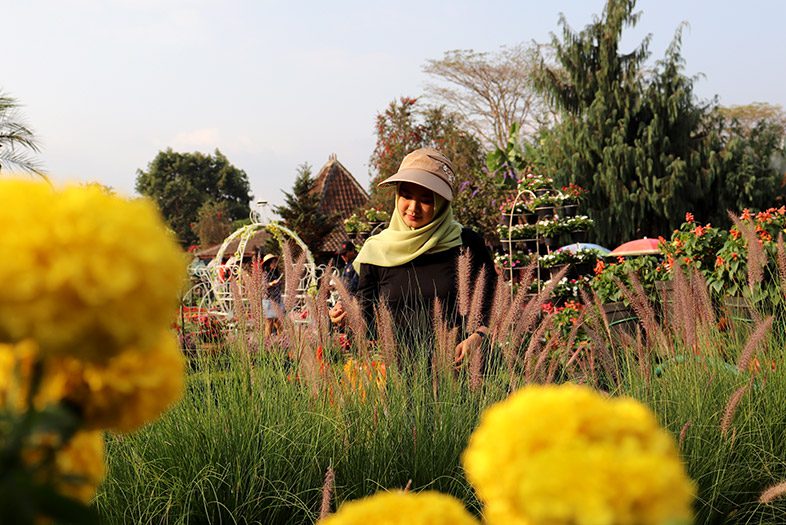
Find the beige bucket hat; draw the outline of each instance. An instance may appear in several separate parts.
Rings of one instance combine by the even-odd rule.
[[[409,153],[403,160],[397,173],[381,182],[379,186],[401,182],[409,182],[417,184],[433,191],[449,201],[453,200],[453,191],[452,180],[454,173],[451,161],[437,150],[432,148],[420,148]]]

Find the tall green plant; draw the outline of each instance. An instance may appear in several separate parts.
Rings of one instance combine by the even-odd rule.
[[[545,153],[541,157],[547,171],[560,180],[574,182],[588,189],[587,211],[597,222],[595,232],[602,245],[646,235],[652,237],[673,229],[688,209],[694,209],[707,198],[713,174],[707,167],[708,151],[701,139],[705,107],[694,101],[693,80],[683,74],[683,61],[680,53],[681,31],[677,33],[664,58],[648,74],[646,64],[651,36],[647,37],[628,54],[619,50],[624,28],[636,25],[641,14],[634,12],[635,0],[608,0],[601,16],[579,32],[573,32],[564,16],[560,20],[563,35],[551,37],[557,65],[543,67],[537,83],[561,114],[560,123],[542,139]]]

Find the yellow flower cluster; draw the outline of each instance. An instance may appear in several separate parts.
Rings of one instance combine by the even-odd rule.
[[[0,252],[4,258],[0,271],[3,292],[0,296],[0,342],[16,342],[30,338],[36,340],[45,355],[72,355],[91,360],[107,359],[131,345],[145,348],[154,344],[161,327],[168,326],[176,310],[178,296],[185,279],[186,260],[173,235],[164,228],[156,207],[146,199],[127,200],[108,193],[96,186],[72,186],[59,191],[42,182],[16,179],[0,179]]]
[[[88,503],[105,473],[103,429],[128,432],[153,419],[182,396],[184,385],[184,360],[175,335],[169,329],[185,277],[186,260],[173,235],[165,227],[155,206],[147,200],[126,200],[110,194],[97,185],[77,186],[57,190],[42,182],[0,178],[0,253],[5,257],[0,269],[3,292],[0,296],[0,412],[10,415],[9,421],[36,421],[22,437],[21,460],[37,479],[66,495]],[[73,435],[71,425],[51,415],[57,412],[44,410],[54,405],[70,409],[78,419],[79,430]],[[31,418],[25,412],[42,411]]]
[[[36,477],[42,482],[49,484],[62,494],[86,503],[94,497],[97,489],[105,474],[104,451],[104,437],[102,431],[80,431],[73,435],[70,440],[63,444],[55,434],[39,434],[33,437],[26,446],[23,454],[24,462],[36,469]],[[55,459],[49,461],[50,456]]]
[[[183,396],[185,361],[175,335],[167,330],[159,333],[160,338],[157,344],[143,352],[134,347],[128,348],[104,363],[83,362],[70,358],[52,361],[50,369],[52,377],[58,377],[64,380],[62,397],[68,404],[79,408],[86,429],[106,429],[118,432],[129,432],[156,418],[166,409]]]
[[[672,436],[660,428],[651,410],[631,398],[609,398],[589,388],[576,385],[526,387],[485,411],[462,457],[467,476],[484,505],[484,517],[488,524],[525,525],[541,523],[587,525],[610,525],[633,524],[652,525],[690,523],[692,518],[691,505],[696,493],[695,484],[688,478]]]
[[[478,521],[464,508],[461,502],[450,496],[433,491],[426,491],[418,493],[406,493],[402,491],[381,492],[369,497],[345,503],[339,508],[338,512],[318,522],[321,525],[478,525]]]

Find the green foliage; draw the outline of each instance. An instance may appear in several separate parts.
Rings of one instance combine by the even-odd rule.
[[[0,92],[0,171],[17,169],[43,175],[39,164],[30,153],[37,153],[39,149],[38,143],[33,132],[24,122],[19,113],[19,103],[13,98]]]
[[[628,303],[619,284],[624,284],[628,289],[632,288],[630,275],[634,274],[642,285],[648,297],[652,300],[657,300],[656,282],[668,280],[668,274],[664,266],[660,264],[658,257],[654,256],[625,257],[614,263],[598,263],[595,270],[595,275],[590,284],[602,303],[608,303],[620,301]]]
[[[710,115],[709,134],[712,149],[718,153],[712,157],[711,166],[716,175],[711,191],[712,199],[700,204],[704,206],[695,209],[696,214],[718,225],[728,225],[727,210],[741,210],[747,208],[755,210],[764,210],[773,204],[777,206],[783,205],[786,192],[786,136],[782,121],[777,118],[764,117],[753,122],[741,122],[735,118],[726,118],[724,113],[719,109]]]
[[[251,362],[239,354],[207,358],[195,362],[196,371],[190,376],[187,398],[157,422],[130,436],[108,440],[109,476],[96,500],[104,523],[240,523],[299,524],[317,521],[325,472],[330,466],[335,470],[336,487],[331,504],[334,510],[341,502],[371,494],[381,488],[402,489],[412,479],[412,490],[431,489],[449,492],[477,506],[459,465],[459,458],[482,408],[506,395],[506,385],[500,381],[491,381],[477,394],[441,383],[439,398],[435,398],[427,363],[418,363],[419,375],[408,379],[389,376],[384,394],[367,382],[362,395],[342,365],[326,363],[335,382],[324,384],[317,396],[305,380],[306,372],[270,348]],[[336,348],[326,348],[324,356],[341,354]]]
[[[686,211],[692,210],[699,217],[720,225],[728,223],[725,210],[772,203],[778,193],[778,185],[784,169],[778,171],[771,160],[773,153],[784,153],[778,146],[778,137],[783,138],[783,127],[765,124],[748,134],[740,125],[728,124],[710,103],[697,102],[693,93],[693,79],[683,75],[684,63],[680,50],[682,34],[679,28],[663,59],[648,69],[650,36],[646,37],[630,54],[619,51],[623,28],[637,24],[640,13],[634,13],[635,0],[608,0],[602,15],[580,32],[574,32],[562,17],[562,38],[552,37],[557,67],[543,67],[537,83],[561,114],[560,123],[540,137],[537,158],[547,172],[563,182],[575,182],[588,189],[587,212],[597,221],[596,238],[603,244],[615,244],[619,241],[643,236],[656,237],[677,227]]]
[[[286,226],[297,233],[300,238],[309,248],[313,252],[318,252],[325,238],[335,227],[338,220],[338,216],[326,214],[322,209],[319,193],[314,191],[316,180],[312,175],[311,167],[307,162],[298,167],[298,174],[293,185],[292,193],[284,192],[285,198],[285,205],[274,207],[274,212],[281,216]]]
[[[453,165],[455,176],[453,181],[454,195],[453,208],[457,221],[482,233],[491,233],[497,221],[496,204],[500,199],[500,190],[495,187],[493,178],[488,176],[483,169],[483,150],[479,141],[461,127],[459,117],[449,112],[443,107],[420,107],[417,99],[404,97],[397,101],[392,101],[384,112],[377,115],[376,128],[377,138],[375,148],[370,160],[372,175],[370,206],[393,210],[394,189],[390,188],[379,188],[378,183],[396,173],[402,160],[409,152],[422,147],[432,147],[440,151],[450,159]]]
[[[226,203],[222,202],[207,201],[199,208],[197,220],[194,229],[199,239],[200,247],[205,248],[220,243],[234,230],[232,221],[230,220]]]
[[[486,165],[498,188],[504,190],[516,190],[520,174],[526,170],[527,164],[521,147],[519,143],[519,131],[520,127],[518,123],[511,124],[509,136],[507,142],[504,147],[496,146],[494,150],[487,153],[486,158]]]
[[[177,153],[170,149],[159,152],[152,162],[148,164],[147,171],[137,170],[136,190],[141,194],[152,198],[158,205],[165,219],[177,235],[184,246],[195,244],[198,240],[197,234],[194,230],[200,209],[206,202],[224,203],[228,220],[238,220],[247,217],[250,211],[249,204],[251,198],[249,181],[245,172],[233,166],[219,150],[215,150],[214,155],[206,155],[198,152],[192,153]]]

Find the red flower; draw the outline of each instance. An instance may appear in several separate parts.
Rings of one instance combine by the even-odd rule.
[[[688,212],[685,215],[685,222],[694,222],[694,216],[692,213]]]
[[[706,232],[706,230],[704,226],[698,225],[693,231],[694,234],[698,237],[699,237],[703,236]]]
[[[750,220],[752,217],[752,215],[749,209],[745,208],[747,209],[744,209],[741,215],[741,219],[744,220]]]
[[[719,256],[716,257],[715,266],[718,267],[722,266],[725,262],[723,258]]]
[[[594,269],[594,273],[595,275],[599,275],[605,270],[606,266],[606,265],[602,260],[598,260]]]

